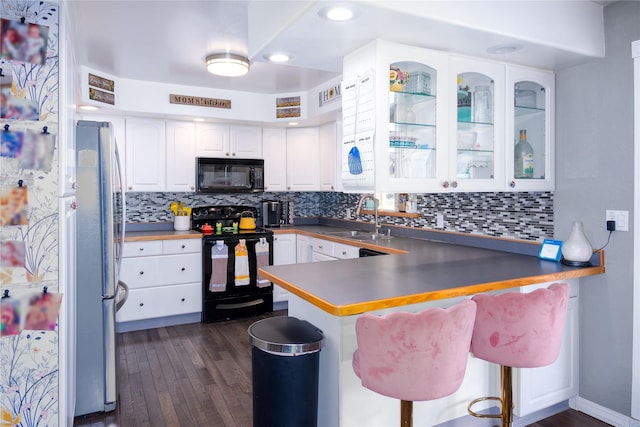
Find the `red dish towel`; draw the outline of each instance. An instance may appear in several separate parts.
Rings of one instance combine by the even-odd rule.
[[[209,286],[209,291],[214,292],[223,292],[226,290],[227,278],[228,250],[228,246],[224,244],[224,241],[218,240],[215,245],[211,247],[212,271]]]
[[[256,256],[256,263],[258,271],[262,267],[269,266],[269,244],[265,238],[261,238],[259,242],[256,242],[255,248]],[[269,286],[271,283],[270,281],[258,272],[257,283],[257,287],[261,287],[260,288]]]
[[[250,284],[249,267],[248,256],[248,252],[245,239],[240,239],[238,243],[235,248],[235,286],[245,286]]]

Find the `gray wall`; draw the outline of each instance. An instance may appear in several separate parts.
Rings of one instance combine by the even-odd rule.
[[[631,54],[631,42],[640,38],[640,2],[623,1],[613,3],[605,7],[606,58],[557,72],[556,123],[556,155],[555,236],[560,240],[568,236],[572,220],[583,220],[586,234],[594,248],[605,244],[608,233],[605,228],[605,209],[628,210],[633,217],[633,65]],[[581,280],[580,297],[580,397],[630,417],[631,410],[633,260],[633,222],[629,232],[615,232],[605,250],[607,274]]]

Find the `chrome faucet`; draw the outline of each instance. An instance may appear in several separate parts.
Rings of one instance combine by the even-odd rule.
[[[379,234],[380,225],[378,216],[379,204],[379,200],[372,195],[368,194],[364,194],[359,199],[355,213],[356,216],[359,216],[361,213],[362,205],[366,199],[371,199],[374,204],[374,233]]]

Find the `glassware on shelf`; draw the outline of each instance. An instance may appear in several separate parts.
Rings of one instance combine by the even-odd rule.
[[[475,87],[473,94],[472,112],[473,114],[473,122],[478,123],[493,123],[493,100],[491,88],[489,85],[481,85]]]
[[[471,122],[471,101],[472,99],[470,90],[468,85],[464,86],[462,84],[462,77],[458,76],[457,80],[458,84],[457,101],[457,116],[459,122]]]
[[[515,107],[532,108],[537,108],[537,96],[535,91],[531,89],[525,89],[521,84],[515,84],[515,94],[514,103]]]

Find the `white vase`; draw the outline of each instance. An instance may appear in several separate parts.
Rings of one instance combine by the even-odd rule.
[[[591,258],[593,252],[592,248],[583,231],[583,225],[581,221],[574,221],[572,224],[572,228],[569,236],[567,240],[562,243],[562,254],[565,260],[576,262],[588,262]]]

